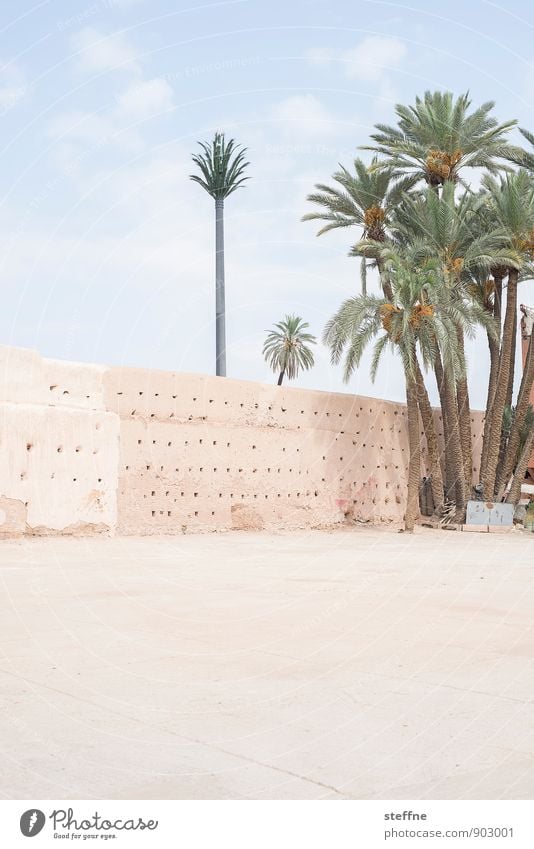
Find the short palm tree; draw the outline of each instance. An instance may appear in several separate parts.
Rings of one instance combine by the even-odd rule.
[[[243,185],[249,177],[244,174],[249,164],[245,158],[246,149],[237,145],[233,139],[226,140],[224,133],[216,132],[211,143],[199,142],[202,152],[191,157],[200,170],[200,175],[190,175],[191,179],[201,185],[215,201],[216,243],[216,376],[226,376],[225,290],[224,245],[224,200]]]
[[[506,142],[506,134],[518,122],[510,121],[500,124],[490,113],[495,105],[489,101],[470,113],[471,102],[467,93],[460,96],[455,100],[451,92],[427,92],[423,98],[417,97],[414,106],[397,105],[395,109],[398,119],[397,127],[379,124],[375,126],[378,132],[370,136],[375,143],[361,148],[381,154],[384,158],[380,167],[393,168],[397,175],[412,175],[432,186],[439,187],[447,181],[458,182],[460,170],[465,166],[484,168],[492,174],[503,168],[497,161],[509,157],[515,149]]]
[[[355,158],[353,174],[343,166],[331,176],[337,185],[333,187],[320,183],[315,186],[316,191],[307,196],[307,200],[322,209],[304,215],[302,221],[316,220],[326,222],[318,232],[318,236],[334,229],[352,227],[361,227],[360,237],[382,243],[386,237],[386,227],[391,211],[415,181],[410,176],[402,180],[395,179],[393,168],[377,169],[377,160],[374,158],[369,168],[361,159]],[[361,268],[362,294],[366,294],[366,260],[363,256]]]
[[[316,344],[315,336],[305,331],[310,325],[295,315],[286,315],[285,319],[275,324],[273,330],[269,331],[263,347],[263,354],[266,361],[272,370],[279,375],[277,383],[281,386],[285,375],[290,380],[296,378],[300,369],[309,370],[314,364],[314,355],[309,345]]]

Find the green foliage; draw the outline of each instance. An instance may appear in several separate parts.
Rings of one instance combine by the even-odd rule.
[[[415,261],[422,262],[428,258],[439,257],[444,267],[444,272],[452,283],[469,281],[473,273],[483,271],[489,274],[492,267],[498,264],[506,266],[516,263],[517,258],[504,227],[496,220],[490,228],[485,227],[484,215],[480,213],[487,203],[485,195],[475,195],[466,192],[456,199],[454,183],[447,182],[439,193],[429,187],[424,193],[405,197],[396,209],[392,224],[392,238],[410,249]]]
[[[401,255],[386,246],[381,253],[382,268],[391,287],[392,297],[388,298],[371,295],[363,295],[347,299],[326,325],[322,341],[330,348],[332,362],[337,365],[343,358],[343,377],[347,382],[359,364],[366,347],[375,339],[370,375],[374,381],[384,349],[389,347],[400,355],[405,373],[409,379],[414,377],[414,356],[418,346],[425,366],[432,364],[439,348],[444,364],[455,381],[464,374],[465,368],[457,334],[458,326],[470,333],[474,322],[478,320],[486,321],[486,317],[479,316],[479,308],[467,299],[451,299],[444,282],[440,262],[427,260],[417,268],[409,255]]]
[[[304,215],[303,221],[318,220],[327,222],[316,234],[321,235],[333,229],[355,226],[361,226],[367,236],[372,222],[369,218],[369,211],[375,209],[383,213],[385,222],[391,210],[404,194],[413,184],[412,178],[397,179],[393,168],[377,169],[378,160],[374,159],[369,168],[361,159],[355,158],[353,165],[353,173],[343,166],[331,176],[337,185],[333,187],[320,183],[315,186],[317,191],[308,195],[307,200],[322,209]],[[383,224],[379,218],[375,232],[375,238],[381,238],[383,233]]]
[[[455,98],[450,92],[427,92],[412,105],[396,105],[397,126],[377,125],[370,144],[361,148],[375,153],[369,168],[358,158],[351,173],[343,167],[333,175],[335,187],[319,184],[307,199],[320,208],[303,218],[325,222],[319,234],[335,228],[358,226],[362,237],[350,247],[349,255],[361,258],[361,296],[346,299],[325,327],[324,338],[334,363],[343,362],[343,379],[348,380],[361,361],[366,346],[373,345],[371,372],[373,380],[385,349],[392,348],[402,361],[407,382],[413,381],[416,358],[446,377],[441,395],[444,423],[461,446],[445,452],[449,480],[458,480],[458,451],[463,455],[466,488],[470,488],[471,443],[465,339],[474,337],[477,327],[485,328],[492,360],[492,381],[488,388],[488,399],[495,399],[497,385],[501,419],[503,385],[513,384],[513,351],[509,320],[505,323],[506,333],[502,334],[501,317],[505,313],[501,301],[507,298],[507,284],[534,278],[534,154],[509,143],[508,136],[516,121],[498,122],[493,113],[493,101],[473,109],[468,93]],[[486,413],[485,442],[487,479],[498,454],[514,427],[512,411],[505,412],[503,432],[496,433],[490,408]],[[367,268],[377,268],[383,296],[367,292]],[[482,187],[473,189],[467,181],[466,169],[478,169]],[[521,448],[534,427],[534,417],[531,410],[521,434]],[[460,486],[455,493],[461,515],[464,503]],[[521,130],[523,136],[534,148],[534,134]],[[517,445],[518,421],[508,442]]]
[[[494,220],[494,226],[504,233],[515,262],[510,259],[509,265],[519,270],[532,270],[529,266],[531,265],[534,246],[532,239],[532,232],[534,228],[534,182],[530,173],[523,169],[512,174],[500,175],[498,179],[488,175],[484,176],[482,183],[486,193],[483,197],[489,214]]]
[[[193,155],[192,158],[202,174],[190,175],[190,179],[202,186],[214,199],[225,199],[245,183],[250,178],[244,174],[249,165],[245,157],[246,149],[237,145],[233,139],[226,140],[224,133],[216,132],[211,143],[199,142],[202,153]]]
[[[427,92],[423,98],[417,97],[414,106],[397,105],[395,109],[398,119],[397,128],[381,124],[375,125],[378,132],[370,135],[375,143],[361,148],[382,154],[383,158],[377,167],[389,169],[393,168],[398,176],[410,175],[433,186],[439,186],[448,181],[457,182],[462,168],[467,166],[486,169],[491,174],[506,166],[500,161],[513,155],[515,148],[507,143],[505,136],[517,122],[509,121],[501,124],[490,114],[495,105],[489,101],[470,113],[471,102],[467,93],[455,99],[451,92]]]
[[[309,324],[296,315],[286,315],[284,319],[274,325],[274,329],[269,331],[263,347],[263,354],[267,363],[274,372],[282,373],[290,380],[296,378],[300,370],[309,370],[314,364],[314,357],[313,352],[309,346],[316,344],[316,337],[310,333],[306,332]]]

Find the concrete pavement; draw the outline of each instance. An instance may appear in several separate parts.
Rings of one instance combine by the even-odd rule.
[[[0,703],[0,792],[3,798],[282,798],[534,798],[534,537],[518,533],[503,536],[420,531],[413,536],[366,528],[331,532],[235,533],[143,538],[28,539],[1,542]]]

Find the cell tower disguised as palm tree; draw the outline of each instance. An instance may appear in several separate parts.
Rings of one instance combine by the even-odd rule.
[[[314,362],[313,352],[308,346],[316,343],[316,337],[304,330],[310,326],[299,317],[294,315],[286,315],[285,319],[275,324],[273,330],[269,332],[263,347],[263,354],[266,361],[272,370],[279,373],[278,385],[281,385],[285,375],[289,379],[294,379],[298,374],[300,369],[307,370],[313,366]]]
[[[190,175],[191,179],[201,185],[215,201],[216,241],[216,376],[226,376],[225,292],[224,249],[224,200],[240,187],[249,177],[244,175],[249,164],[245,158],[246,149],[237,145],[233,139],[226,140],[224,133],[216,132],[211,143],[199,142],[202,152],[191,157],[200,170],[201,175]]]

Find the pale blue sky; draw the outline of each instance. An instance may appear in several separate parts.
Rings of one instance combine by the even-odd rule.
[[[0,215],[2,300],[0,342],[36,348],[46,356],[189,371],[211,371],[214,345],[213,202],[188,179],[195,142],[222,128],[249,148],[251,181],[226,204],[228,376],[271,381],[260,354],[265,330],[288,311],[305,316],[317,336],[342,299],[358,290],[358,262],[346,256],[351,239],[347,232],[315,238],[316,226],[299,222],[308,209],[305,198],[316,181],[327,181],[339,162],[349,165],[358,145],[365,144],[375,121],[392,122],[394,102],[409,102],[428,87],[470,92],[475,104],[493,98],[499,119],[515,118],[534,131],[534,14],[526,2],[489,3],[365,2],[350,0],[238,0],[218,3],[160,0],[50,0],[38,3],[4,0],[0,17],[1,210]],[[403,399],[402,379],[397,364],[389,357],[373,387],[365,363],[347,388],[321,349],[315,369],[294,384]],[[484,404],[487,351],[483,340],[470,348],[474,405]],[[534,285],[527,284],[521,299],[534,304]]]

